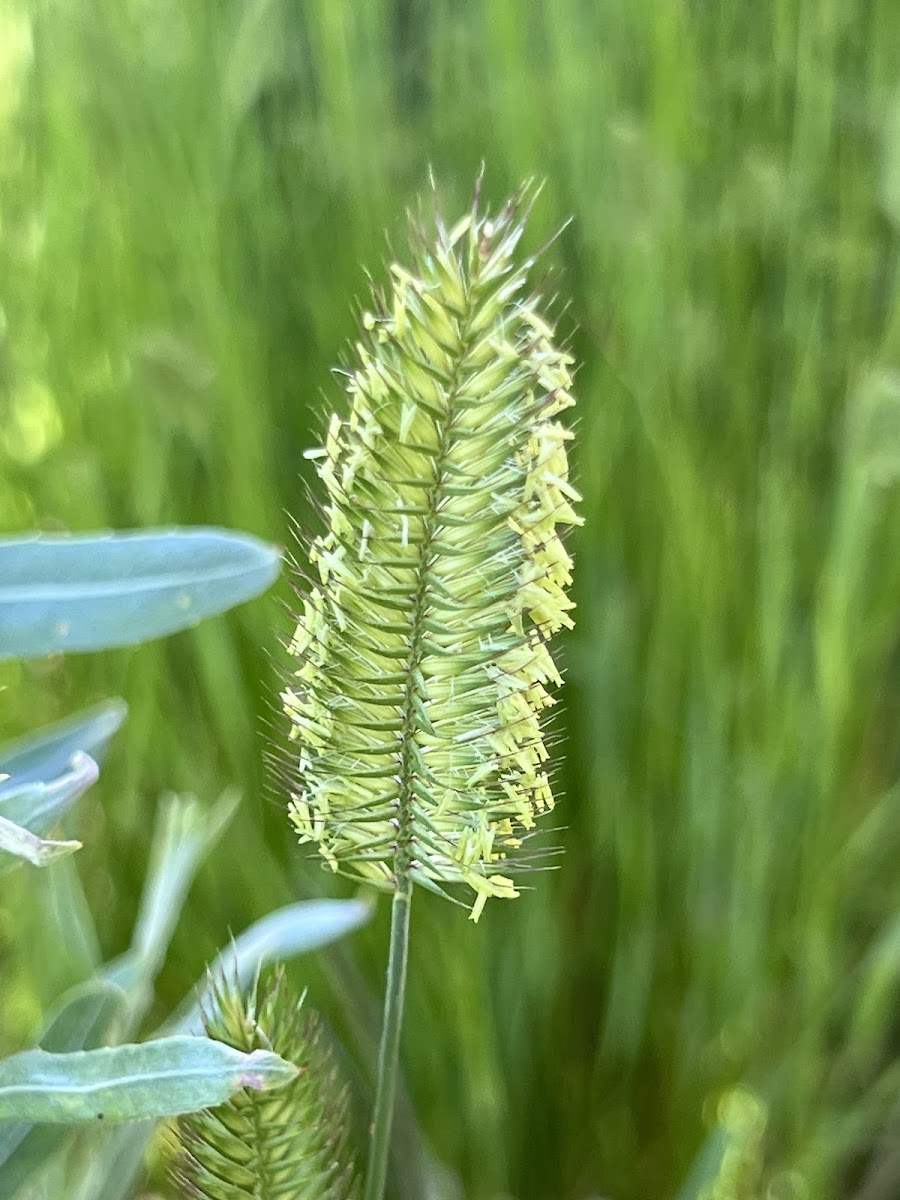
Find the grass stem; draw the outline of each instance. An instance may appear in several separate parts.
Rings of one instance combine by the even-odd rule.
[[[375,1101],[371,1131],[370,1154],[367,1173],[364,1200],[383,1200],[389,1155],[405,991],[412,883],[408,875],[402,874],[392,904],[391,932],[383,1024],[378,1061]]]

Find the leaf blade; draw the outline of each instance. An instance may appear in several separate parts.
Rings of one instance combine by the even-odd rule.
[[[164,959],[175,926],[198,869],[232,818],[240,799],[239,793],[229,789],[211,807],[200,804],[196,797],[170,794],[161,804],[155,824],[149,865],[129,950],[101,968],[102,977],[118,985],[128,994],[132,1016],[130,1028],[136,1027],[152,999],[153,982]]]
[[[54,652],[83,652],[131,645],[171,634],[252,598],[266,589],[277,576],[281,558],[277,549],[250,536],[217,529],[199,528],[53,538],[39,537],[0,539],[0,659],[41,657]]]
[[[68,770],[50,783],[29,782],[19,786],[0,785],[0,873],[23,859],[38,867],[44,867],[81,848],[81,842],[45,840],[43,836],[98,778],[99,769],[95,761],[86,754],[77,752],[73,757]]]
[[[100,980],[92,980],[73,988],[63,995],[47,1017],[38,1042],[43,1049],[59,1053],[96,1048],[104,1044],[118,1029],[125,1017],[127,1005],[125,994],[113,984]],[[0,1200],[12,1200],[24,1183],[47,1165],[51,1157],[65,1145],[72,1133],[60,1124],[17,1122],[0,1123]]]
[[[12,780],[0,786],[0,815],[10,821],[26,826],[36,832],[44,832],[56,822],[84,793],[99,778],[99,766],[87,753],[76,752],[65,772],[50,781],[32,781],[19,785]]]
[[[0,815],[0,849],[7,858],[3,859],[7,863],[9,857],[26,861],[37,867],[46,867],[58,859],[74,852],[81,848],[81,843],[76,841],[57,841],[44,839],[12,821]]]
[[[362,899],[342,900],[324,900],[295,902],[268,914],[249,927],[221,952],[167,1027],[182,1032],[202,1032],[201,998],[206,996],[209,972],[223,974],[243,986],[248,985],[262,968],[277,960],[285,960],[324,946],[348,934],[368,922],[374,910],[370,902]]]
[[[172,933],[198,869],[231,822],[240,801],[240,793],[230,789],[222,793],[212,806],[201,805],[194,797],[171,796],[161,813],[159,825],[155,832],[147,878],[132,936],[132,947],[148,965],[148,972],[154,976],[166,953]]]
[[[77,752],[85,753],[98,762],[102,762],[109,741],[121,726],[128,712],[127,705],[120,699],[112,699],[76,713],[62,720],[40,728],[14,741],[4,743],[0,748],[0,773],[11,776],[10,787],[53,779],[65,772]]]
[[[269,1050],[243,1053],[208,1039],[180,1036],[142,1043],[58,1055],[41,1049],[29,1050],[0,1061],[0,1121],[7,1120],[70,1124],[100,1120],[113,1122],[163,1118],[221,1104],[242,1087],[262,1089],[290,1081],[297,1070]]]
[[[61,996],[48,1013],[39,1040],[41,1049],[58,1054],[95,1049],[104,1045],[118,1033],[127,1011],[127,999],[125,993],[113,983],[100,979],[92,979],[71,988]]]

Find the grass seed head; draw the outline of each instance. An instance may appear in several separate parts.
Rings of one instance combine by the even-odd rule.
[[[169,1172],[179,1195],[202,1200],[307,1200],[356,1200],[358,1183],[349,1134],[349,1093],[340,1080],[319,1019],[293,994],[279,971],[263,989],[258,982],[247,996],[235,982],[221,976],[213,980],[203,1015],[206,1035],[242,1051],[273,1050],[300,1069],[294,1081],[269,1091],[241,1090],[223,1105],[179,1118],[174,1127],[174,1155]]]
[[[543,725],[559,675],[546,645],[554,632],[572,625],[571,561],[559,533],[577,522],[577,494],[568,481],[568,430],[559,418],[571,405],[571,358],[561,350],[529,284],[530,261],[517,254],[532,189],[525,188],[492,217],[476,204],[448,231],[439,219],[433,237],[412,228],[412,266],[391,266],[389,292],[375,291],[355,346],[344,415],[333,415],[315,465],[325,492],[325,531],[307,546],[312,571],[290,650],[298,664],[283,697],[296,747],[290,813],[302,841],[315,843],[328,865],[391,889],[402,872],[434,890],[463,883],[475,894],[471,914],[476,920],[489,896],[514,897],[515,853],[553,803]]]

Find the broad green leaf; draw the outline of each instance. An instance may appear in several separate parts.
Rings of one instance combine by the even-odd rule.
[[[322,947],[348,934],[369,921],[373,911],[373,905],[367,900],[334,900],[326,899],[295,903],[270,913],[244,931],[231,946],[222,951],[210,969],[212,973],[222,972],[241,986],[249,984],[260,969],[271,962],[284,960]],[[200,1002],[208,994],[206,974],[174,1019],[171,1027],[180,1031],[198,1031],[203,1026],[200,1017]]]
[[[34,1048],[0,1061],[0,1121],[11,1120],[70,1124],[95,1121],[118,1122],[168,1117],[221,1104],[243,1086],[261,1090],[291,1081],[297,1069],[269,1051],[238,1052],[222,1043],[199,1037],[179,1036],[150,1042],[64,1054]]]
[[[201,528],[64,537],[32,537],[0,540],[0,658],[35,658],[55,652],[91,651],[135,644],[175,632],[246,601],[264,591],[278,575],[280,556],[277,549],[249,536],[216,529]]]
[[[3,787],[8,789],[28,783],[52,780],[66,773],[75,754],[81,752],[101,763],[109,741],[122,724],[127,714],[127,707],[122,700],[113,699],[77,713],[61,721],[40,728],[23,737],[0,746],[0,773],[11,777]]]
[[[125,994],[111,983],[95,980],[72,989],[61,998],[48,1015],[39,1042],[42,1049],[56,1053],[63,1053],[96,1048],[105,1043],[125,1018],[126,1002]],[[16,1121],[0,1124],[0,1200],[11,1200],[26,1180],[46,1166],[49,1160],[66,1142],[70,1132],[63,1126]]]
[[[0,815],[0,850],[5,856],[4,863],[16,858],[29,862],[33,865],[43,867],[64,856],[72,853],[81,848],[81,843],[74,841],[57,841],[44,839]]]

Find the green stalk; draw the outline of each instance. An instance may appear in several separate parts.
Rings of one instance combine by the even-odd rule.
[[[375,1102],[371,1130],[370,1153],[365,1187],[364,1200],[383,1200],[389,1155],[405,992],[412,883],[408,873],[399,874],[397,887],[392,904],[391,930],[384,1013],[377,1072]]]

